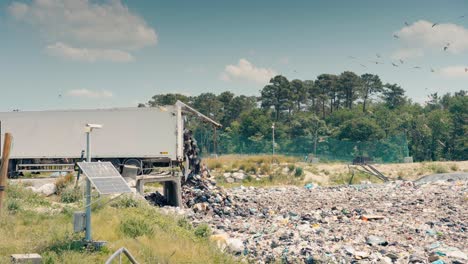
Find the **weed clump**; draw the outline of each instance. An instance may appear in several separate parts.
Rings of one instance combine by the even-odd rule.
[[[458,168],[457,164],[452,164],[450,167],[451,170],[454,171],[459,171],[459,166]]]
[[[302,176],[304,172],[302,167],[297,167],[295,171],[295,177],[300,177]]]
[[[212,231],[210,227],[206,224],[201,224],[195,228],[194,232],[195,236],[202,238],[208,238],[212,233]]]
[[[193,228],[192,224],[190,222],[187,218],[183,217],[182,217],[177,220],[177,224],[178,226],[183,228],[187,230],[192,230]]]
[[[74,188],[67,188],[63,190],[62,189],[60,196],[61,202],[66,203],[72,203],[80,201],[82,197],[82,193],[81,193],[80,189]]]
[[[129,196],[124,196],[119,199],[115,201],[111,204],[111,207],[118,208],[135,208],[140,206],[140,202],[135,199]]]
[[[152,235],[154,231],[150,224],[146,221],[143,219],[135,218],[131,218],[129,219],[125,219],[121,221],[120,226],[120,231],[126,236],[132,238],[134,238],[146,235]]]
[[[21,206],[18,200],[14,199],[10,199],[12,200],[8,200],[7,205],[7,209],[10,213],[14,214],[20,211],[21,210]]]

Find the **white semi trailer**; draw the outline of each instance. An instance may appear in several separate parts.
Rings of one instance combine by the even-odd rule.
[[[111,161],[115,166],[130,165],[137,166],[142,171],[147,170],[161,164],[177,166],[185,164],[184,168],[193,167],[193,153],[195,149],[188,144],[191,139],[185,130],[185,115],[191,113],[215,126],[221,125],[179,101],[174,105],[146,108],[125,108],[82,110],[0,112],[0,125],[1,143],[6,132],[13,134],[13,145],[10,156],[9,176],[13,177],[25,172],[73,171],[75,162],[81,159],[86,147],[85,129],[87,124],[101,124],[102,128],[93,131],[91,138],[92,146],[91,153],[94,160]]]

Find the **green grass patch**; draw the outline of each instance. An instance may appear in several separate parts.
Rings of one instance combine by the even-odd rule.
[[[234,258],[223,253],[206,238],[207,230],[199,226],[197,233],[188,221],[175,216],[170,216],[159,213],[159,209],[149,205],[143,201],[133,200],[128,197],[122,197],[111,203],[107,203],[105,198],[99,208],[95,206],[92,215],[92,239],[107,241],[107,247],[97,251],[86,250],[80,242],[84,237],[84,233],[73,233],[72,216],[74,211],[83,211],[82,205],[67,204],[60,210],[52,210],[51,201],[58,197],[45,198],[31,192],[20,185],[10,185],[8,191],[5,205],[17,202],[20,207],[14,214],[5,209],[0,216],[0,263],[10,263],[10,254],[34,252],[40,254],[43,258],[43,263],[104,263],[111,254],[121,247],[126,247],[140,263],[183,263],[189,261],[196,263],[238,263]],[[48,211],[35,210],[39,207],[47,207]]]

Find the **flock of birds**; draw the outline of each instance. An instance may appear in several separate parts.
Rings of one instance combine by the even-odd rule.
[[[382,56],[381,55],[377,53],[375,56],[377,57],[373,60],[369,60],[369,62],[373,64],[380,65],[387,64],[381,60]],[[394,67],[399,67],[406,63],[403,59],[398,59],[398,61],[390,61],[392,62],[388,63]],[[447,42],[443,47],[441,47],[444,52],[446,52],[450,49],[451,42]],[[457,19],[462,19],[466,17],[468,17],[468,14],[467,14],[457,17]],[[432,24],[432,28],[436,28],[440,24],[436,22]],[[416,65],[411,68],[416,69],[420,70],[424,68]],[[348,56],[348,58],[353,60],[357,60],[359,59],[353,56]],[[366,68],[367,68],[367,66],[361,62],[358,62],[361,67]],[[396,34],[393,34],[393,38],[398,39],[400,39],[400,36]],[[429,67],[430,72],[436,72],[435,68]],[[410,26],[409,22],[404,21],[405,26]],[[468,69],[466,66],[464,69],[464,73],[468,73]]]

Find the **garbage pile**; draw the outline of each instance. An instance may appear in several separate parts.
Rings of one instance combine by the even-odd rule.
[[[188,179],[182,186],[182,199],[185,206],[192,208],[194,212],[203,215],[209,215],[211,216],[216,215],[220,217],[225,216],[233,215],[238,209],[225,190],[221,187],[216,186],[216,181],[212,179],[202,177],[196,174],[194,177]]]
[[[219,246],[232,253],[256,263],[274,263],[280,261],[287,263],[434,263],[468,263],[467,249],[468,233],[468,190],[466,181],[453,181],[433,182],[421,185],[402,181],[380,185],[367,185],[320,188],[314,186],[298,187],[292,186],[276,188],[235,188],[225,192],[218,188],[208,180],[200,178],[184,186],[184,201],[194,211],[187,215],[194,223],[203,222],[209,223],[215,231],[216,240]]]

